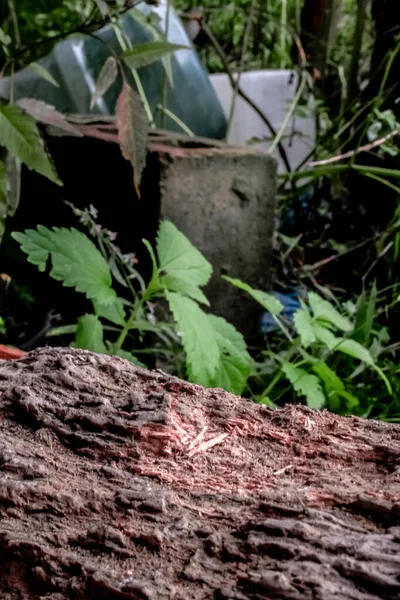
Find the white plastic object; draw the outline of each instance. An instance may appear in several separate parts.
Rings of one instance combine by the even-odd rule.
[[[298,85],[298,76],[295,71],[283,70],[259,70],[241,73],[240,82],[240,87],[258,106],[268,119],[277,133],[283,122],[295,95]],[[266,152],[271,144],[272,137],[270,131],[260,117],[248,103],[238,96],[235,103],[233,117],[227,141],[233,144],[246,144],[255,139],[264,141],[254,143],[254,147]],[[286,151],[291,168],[297,168],[315,147],[316,135],[316,125],[313,113],[306,117],[299,116],[295,110],[282,137],[282,143]],[[232,87],[227,74],[212,74],[210,79],[227,118],[229,117],[233,95]],[[287,172],[278,151],[275,149],[274,155],[278,162],[278,172]]]

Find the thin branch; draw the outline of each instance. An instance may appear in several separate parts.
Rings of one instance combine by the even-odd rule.
[[[245,67],[246,58],[253,21],[253,17],[256,5],[257,5],[257,0],[251,0],[250,12],[248,18],[244,34],[243,39],[240,62],[239,69],[233,90],[233,94],[231,103],[226,135],[226,139],[228,139],[229,134],[232,124],[238,91],[240,84],[240,80]]]
[[[200,23],[202,29],[207,36],[214,47],[223,64],[225,70],[231,85],[233,89],[236,83],[231,70],[228,61],[224,52],[218,41],[207,24],[202,21]],[[244,92],[239,85],[237,92],[240,97],[247,102],[250,107],[254,110],[265,124],[274,138],[276,137],[277,132],[267,117],[254,101]],[[286,169],[289,174],[292,170],[285,150],[282,144],[278,143],[278,150]]]
[[[15,59],[22,55],[23,55],[30,51],[47,43],[56,42],[66,38],[71,35],[79,33],[86,34],[91,31],[96,31],[102,28],[111,21],[108,17],[98,20],[92,21],[91,18],[92,12],[88,19],[77,27],[73,28],[66,32],[61,32],[53,36],[46,38],[42,38],[31,44],[20,48],[14,54],[12,58]],[[128,2],[126,6],[118,13],[119,18],[127,12],[142,2],[144,0],[137,0],[134,2]]]
[[[19,48],[21,44],[21,40],[19,27],[17,14],[14,0],[8,0],[8,3],[9,11],[13,25],[14,30],[15,42],[16,48]]]
[[[380,146],[397,135],[399,134],[398,130],[394,130],[385,136],[371,143],[361,146],[357,149],[326,159],[318,161],[314,161],[307,164],[311,167],[318,166],[329,164],[343,160],[354,156],[362,152],[369,151],[375,148]]]

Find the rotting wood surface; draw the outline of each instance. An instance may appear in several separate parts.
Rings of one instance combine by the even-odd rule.
[[[123,600],[278,599],[367,600],[400,597],[400,430],[398,426],[312,411],[297,405],[276,412],[219,390],[206,390],[158,372],[145,371],[123,360],[71,349],[40,349],[18,361],[0,361],[1,414],[0,423],[0,598],[6,600],[61,600],[70,599]]]

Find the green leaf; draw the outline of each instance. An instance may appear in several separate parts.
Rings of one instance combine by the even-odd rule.
[[[52,328],[47,332],[45,337],[59,337],[67,335],[71,335],[76,334],[77,328],[77,324],[73,324],[75,325],[63,325],[58,327],[54,327]]]
[[[8,154],[7,156],[6,163],[8,182],[8,216],[10,217],[14,216],[18,208],[20,200],[21,186],[21,162],[17,159]]]
[[[287,362],[282,364],[282,370],[285,375],[292,385],[294,390],[301,396],[305,396],[307,404],[311,409],[321,409],[325,403],[325,397],[320,384],[320,380],[314,375],[308,373],[303,369],[295,366]]]
[[[222,278],[236,287],[248,293],[252,297],[272,315],[277,315],[281,313],[283,309],[282,303],[274,296],[263,291],[253,289],[252,287],[238,279],[226,276],[222,276]]]
[[[142,241],[149,253],[152,263],[152,275],[150,281],[147,286],[146,293],[146,297],[148,298],[160,291],[162,288],[161,282],[159,278],[157,261],[155,255],[154,251],[149,241],[143,238]]]
[[[313,319],[307,309],[303,307],[296,311],[293,318],[296,331],[300,337],[303,348],[308,348],[311,344],[317,341],[316,336],[314,330],[314,324]]]
[[[368,350],[355,340],[349,339],[344,339],[340,340],[338,337],[338,343],[336,346],[336,350],[346,354],[363,362],[370,366],[374,366],[375,363],[371,355]]]
[[[328,408],[333,412],[339,412],[341,408],[341,397],[347,396],[347,401],[346,405],[348,405],[348,401],[351,396],[345,389],[344,383],[330,367],[323,361],[317,361],[312,366],[313,370],[324,384],[325,391],[328,401]],[[353,402],[356,400],[353,396]]]
[[[18,106],[14,104],[10,104],[4,105],[0,104],[0,145],[5,147],[10,154],[25,164],[29,169],[34,170],[43,175],[58,185],[62,185],[52,164],[46,152],[36,124],[33,118],[27,114]]]
[[[345,400],[346,412],[349,414],[354,414],[355,408],[359,407],[360,403],[357,397],[356,397],[344,389],[343,391],[338,391],[337,393],[338,397],[342,398]]]
[[[101,69],[97,79],[96,86],[95,90],[92,97],[90,106],[91,110],[96,103],[109,89],[115,81],[118,74],[118,67],[116,59],[112,56],[109,56],[106,60]]]
[[[209,321],[213,330],[216,341],[219,348],[220,356],[215,375],[210,382],[208,386],[215,387],[219,387],[238,395],[242,393],[251,371],[252,360],[247,350],[246,344],[242,334],[237,331],[234,326],[229,323],[223,318],[212,315],[206,315]]]
[[[29,65],[30,69],[34,71],[37,75],[55,87],[59,88],[60,87],[58,82],[57,82],[49,71],[39,63],[34,62]]]
[[[375,281],[368,295],[365,291],[362,293],[357,302],[356,320],[353,337],[358,341],[362,342],[367,346],[369,346],[373,329],[374,321],[376,314],[376,306],[378,293]]]
[[[97,300],[93,300],[93,304],[95,312],[98,317],[103,318],[117,325],[123,326],[125,323],[125,318],[126,318],[124,306],[120,298],[116,298],[112,304],[108,304],[104,305],[99,303]]]
[[[7,35],[1,27],[0,28],[0,43],[3,47],[4,52],[5,51],[7,46],[8,46],[11,44],[11,40],[10,36]],[[8,52],[7,50],[7,54],[8,56]]]
[[[326,391],[328,395],[332,392],[340,392],[346,390],[343,382],[331,368],[323,361],[318,361],[311,366],[313,370],[323,382],[325,385]]]
[[[6,202],[7,190],[8,184],[7,175],[7,171],[5,163],[2,161],[0,161],[0,203]]]
[[[314,292],[310,292],[308,296],[308,300],[314,315],[318,319],[329,322],[338,329],[345,331],[351,331],[353,327],[350,321],[336,310],[334,306]]]
[[[322,321],[320,322],[314,322],[313,327],[316,338],[319,342],[323,344],[330,350],[335,350],[340,342],[341,338],[336,337],[328,327],[323,326]]]
[[[84,234],[75,229],[55,228],[51,230],[43,226],[39,225],[36,230],[27,230],[23,233],[13,232],[12,237],[21,244],[21,248],[28,256],[28,262],[37,265],[40,271],[45,271],[47,262],[50,256],[52,264],[51,276],[58,281],[62,281],[65,287],[74,287],[78,292],[85,293],[88,298],[105,305],[114,303],[116,299],[116,292],[111,288],[112,278],[108,264],[93,242]]]
[[[131,362],[137,366],[147,369],[147,366],[131,353],[127,351],[120,349],[116,355],[127,360]]]
[[[217,343],[212,326],[207,316],[198,305],[198,304],[189,298],[175,292],[167,291],[166,297],[182,338],[183,347],[186,353],[187,370],[190,381],[201,385],[208,386],[215,377],[220,356],[220,349]]]
[[[134,182],[136,193],[140,198],[140,186],[142,174],[145,165],[147,153],[147,144],[149,125],[145,108],[140,96],[124,81],[122,91],[117,101],[116,114],[116,123],[118,131],[118,139],[122,154],[125,159],[131,162],[134,172]]]
[[[157,250],[161,282],[168,290],[174,291],[205,304],[209,305],[208,300],[200,289],[200,286],[204,286],[209,281],[212,272],[212,268],[210,264],[204,257],[176,227],[170,221],[163,221],[160,225],[157,237]]]
[[[9,154],[6,157],[6,162],[0,161],[0,244],[4,234],[7,218],[14,216],[19,204],[20,194],[21,163]]]
[[[189,50],[191,49],[186,46],[174,44],[166,41],[152,41],[133,45],[132,48],[123,53],[123,57],[126,63],[130,68],[137,69],[151,64],[178,50],[184,49]]]
[[[163,33],[160,31],[159,26],[160,18],[158,14],[154,12],[150,13],[150,15],[145,15],[136,8],[132,8],[131,14],[135,20],[144,28],[148,30],[152,35],[155,40],[160,41],[164,41]],[[171,59],[171,55],[166,55],[161,59],[163,64],[170,86],[173,87],[173,77]]]
[[[103,340],[103,328],[101,323],[95,315],[90,314],[86,314],[78,320],[75,343],[74,346],[77,348],[90,350],[90,351],[103,354],[107,353]]]
[[[351,339],[345,339],[339,342],[341,343],[335,348],[339,351],[346,354],[351,356],[363,362],[374,369],[382,379],[390,395],[394,394],[393,393],[392,387],[386,376],[382,370],[375,362],[369,351],[364,347],[356,341]]]

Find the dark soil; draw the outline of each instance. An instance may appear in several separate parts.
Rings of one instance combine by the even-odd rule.
[[[219,390],[206,390],[160,373],[142,370],[121,359],[66,349],[41,349],[18,361],[0,361],[0,466],[0,598],[6,600],[61,600],[70,599],[123,600],[278,599],[363,600],[400,597],[400,427],[356,418],[343,418],[293,405],[276,412]]]

